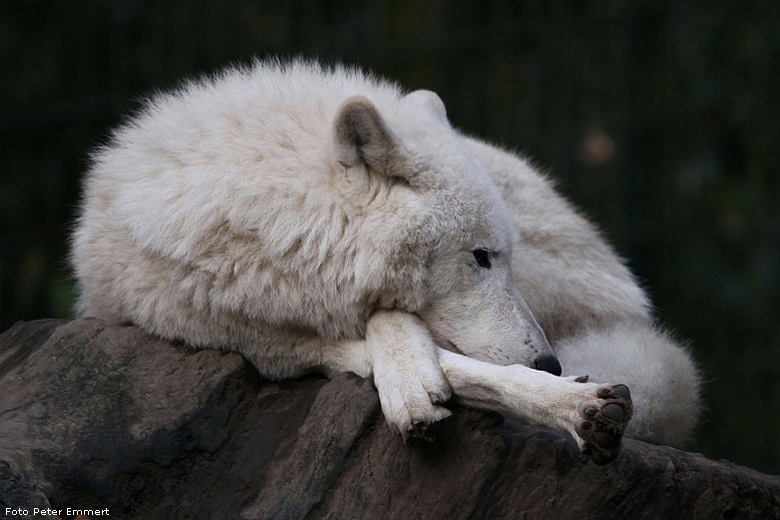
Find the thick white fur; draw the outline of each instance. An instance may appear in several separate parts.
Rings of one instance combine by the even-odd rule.
[[[134,323],[159,336],[182,340],[194,348],[219,348],[241,352],[267,377],[284,378],[318,370],[330,375],[348,371],[374,379],[387,421],[404,435],[450,414],[442,405],[453,394],[467,404],[499,410],[576,435],[583,407],[594,402],[600,386],[529,369],[552,355],[551,342],[566,374],[589,375],[592,381],[626,383],[631,387],[635,408],[628,434],[655,442],[679,445],[690,436],[698,411],[698,374],[687,352],[654,325],[647,298],[622,263],[592,228],[521,158],[457,133],[447,122],[444,106],[434,93],[420,91],[406,95],[396,86],[341,67],[327,68],[308,62],[262,62],[152,99],[144,111],[115,133],[111,142],[96,153],[86,180],[82,210],[73,239],[72,262],[80,287],[79,313]],[[478,266],[472,251],[489,250],[491,269]]]

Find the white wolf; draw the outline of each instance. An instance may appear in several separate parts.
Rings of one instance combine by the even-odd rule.
[[[349,371],[374,380],[386,420],[403,435],[425,436],[427,426],[451,414],[444,404],[452,397],[466,405],[497,410],[574,435],[582,451],[603,463],[618,455],[622,433],[658,443],[678,445],[690,435],[698,413],[698,374],[689,355],[654,324],[647,298],[622,263],[586,220],[580,217],[528,163],[514,155],[465,136],[450,126],[441,100],[432,91],[402,92],[398,87],[350,69],[297,61],[287,64],[260,62],[155,98],[94,155],[70,257],[80,285],[79,313],[111,320],[131,322],[160,337],[181,340],[193,348],[218,348],[240,352],[267,378],[285,378],[316,370],[331,375]]]

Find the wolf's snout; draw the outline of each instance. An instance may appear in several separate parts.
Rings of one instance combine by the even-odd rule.
[[[547,354],[539,357],[534,360],[534,364],[533,368],[543,371],[548,372],[556,376],[560,376],[562,373],[562,368],[557,358],[552,355]]]

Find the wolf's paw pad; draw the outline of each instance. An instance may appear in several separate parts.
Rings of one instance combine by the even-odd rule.
[[[620,452],[622,437],[632,413],[632,403],[629,388],[623,384],[616,385],[605,385],[599,386],[596,392],[597,399],[586,401],[579,406],[579,414],[582,420],[575,428],[578,435],[582,440],[581,449],[584,454],[590,455],[596,464],[604,464],[616,458]]]

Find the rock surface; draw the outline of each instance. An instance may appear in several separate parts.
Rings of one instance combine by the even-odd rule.
[[[780,518],[780,479],[723,461],[714,462],[698,455],[627,439],[619,459],[600,467],[580,456],[572,438],[493,415],[460,408],[442,425],[435,443],[404,442],[385,425],[372,382],[348,375],[329,380],[314,377],[278,383],[262,380],[242,356],[214,351],[195,351],[148,336],[137,328],[83,318],[72,322],[48,320],[17,324],[0,337],[0,514],[4,518],[39,517],[33,508],[58,510],[60,518],[70,518],[68,508],[107,511],[111,518],[267,518],[271,519],[324,518],[450,518]]]

